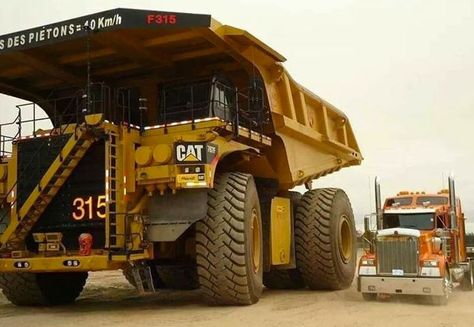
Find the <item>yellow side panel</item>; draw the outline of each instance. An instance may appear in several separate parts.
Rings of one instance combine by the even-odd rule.
[[[0,167],[0,199],[2,199],[5,197],[6,197],[8,190],[7,181],[8,169],[7,164],[1,164]]]
[[[271,232],[271,265],[282,265],[290,263],[291,255],[291,241],[292,233],[291,222],[290,199],[278,197],[274,197],[272,200],[271,209],[271,222],[270,226]]]

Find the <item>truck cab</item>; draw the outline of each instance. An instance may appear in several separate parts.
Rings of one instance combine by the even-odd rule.
[[[366,300],[375,300],[378,294],[398,294],[421,295],[427,296],[436,303],[446,303],[452,288],[453,282],[461,282],[463,288],[472,290],[472,268],[469,260],[466,255],[464,215],[462,211],[460,200],[454,195],[454,180],[450,181],[450,190],[442,190],[436,193],[415,192],[401,191],[396,196],[387,198],[382,206],[378,206],[377,212],[374,216],[377,220],[377,230],[372,231],[368,227],[364,235],[365,244],[364,253],[360,258],[359,265],[358,289]],[[378,198],[376,202],[380,204],[380,192],[376,192]],[[381,190],[377,181],[376,190]]]

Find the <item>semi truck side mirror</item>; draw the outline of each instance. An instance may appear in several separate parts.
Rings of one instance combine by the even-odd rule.
[[[372,252],[374,248],[375,234],[377,229],[376,227],[376,223],[377,215],[375,214],[369,214],[364,216],[364,225],[363,244],[363,248]]]
[[[367,215],[364,218],[364,232],[366,233],[370,231],[370,217],[371,216]]]
[[[375,213],[371,213],[373,214],[368,214],[364,216],[364,232],[376,232],[378,228],[377,227],[377,214]]]

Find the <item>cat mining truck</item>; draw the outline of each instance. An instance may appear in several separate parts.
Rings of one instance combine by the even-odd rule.
[[[453,287],[453,282],[459,282],[463,290],[472,291],[474,286],[473,263],[466,253],[465,234],[465,219],[460,200],[456,196],[454,179],[449,177],[449,188],[433,194],[403,191],[393,197],[387,198],[383,206],[381,204],[380,185],[377,179],[375,183],[377,231],[371,231],[369,216],[364,219],[366,243],[365,254],[360,258],[358,274],[358,289],[364,299],[369,301],[377,299],[378,294],[389,296],[394,294],[423,296],[430,303],[439,305],[446,304]]]
[[[197,289],[210,304],[247,305],[257,302],[264,286],[274,288],[342,289],[351,285],[356,269],[355,227],[351,205],[344,191],[336,188],[312,189],[312,180],[360,163],[362,158],[348,118],[339,110],[295,82],[283,67],[284,57],[246,31],[219,23],[208,15],[126,9],[115,9],[6,35],[0,36],[0,93],[23,99],[15,117],[0,126],[1,142],[0,171],[0,285],[6,298],[16,305],[54,305],[72,302],[79,296],[91,271],[123,270],[126,278],[142,293],[171,289]],[[303,195],[288,190],[303,184],[307,190]]]

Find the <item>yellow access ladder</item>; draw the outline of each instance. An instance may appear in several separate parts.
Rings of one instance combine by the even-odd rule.
[[[29,196],[19,209],[18,212],[12,212],[12,217],[16,217],[10,224],[1,237],[2,245],[1,249],[16,250],[22,250],[24,247],[24,240],[47,207],[84,156],[94,141],[94,138],[90,136],[88,129],[84,126],[77,126],[60,152]]]
[[[118,207],[117,198],[117,193],[119,185],[118,174],[118,143],[119,135],[115,130],[111,130],[107,133],[106,152],[106,200],[107,204],[106,211],[106,217],[108,217],[106,229],[108,229],[107,235],[108,235],[107,247],[112,250],[117,250],[122,248],[119,242],[119,236],[117,222],[117,211]]]

